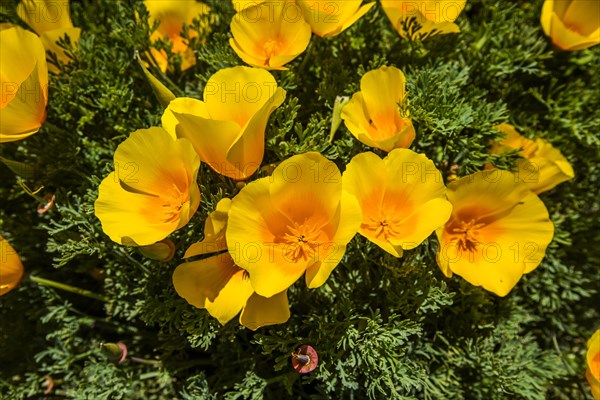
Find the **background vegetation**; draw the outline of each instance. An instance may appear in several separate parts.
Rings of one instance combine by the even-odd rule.
[[[331,145],[328,140],[334,98],[356,92],[362,73],[385,64],[400,67],[407,75],[411,113],[418,135],[412,149],[431,157],[447,177],[455,163],[460,176],[480,169],[491,160],[487,144],[498,135],[491,126],[505,121],[514,124],[525,136],[545,138],[558,147],[574,166],[576,178],[541,196],[556,227],[556,235],[541,266],[525,277],[505,299],[456,278],[445,279],[435,263],[436,237],[397,260],[357,235],[344,259],[323,288],[309,291],[301,281],[289,289],[293,315],[287,324],[250,331],[233,322],[222,327],[205,312],[189,305],[174,292],[170,277],[188,245],[201,239],[203,222],[220,198],[236,194],[236,185],[202,166],[202,207],[188,226],[171,236],[179,248],[169,264],[148,260],[135,250],[110,242],[92,211],[100,180],[112,170],[113,151],[132,131],[159,124],[162,111],[133,56],[149,48],[149,32],[142,5],[132,0],[72,1],[72,19],[83,31],[73,62],[51,77],[47,124],[32,138],[0,146],[0,156],[34,165],[37,173],[25,184],[56,195],[56,209],[40,217],[35,211],[38,202],[24,193],[12,171],[0,164],[0,233],[18,250],[28,273],[100,293],[103,301],[38,285],[26,279],[19,288],[0,299],[0,397],[8,399],[182,399],[337,398],[450,399],[591,399],[585,379],[585,342],[600,323],[598,202],[600,129],[600,46],[579,52],[562,52],[553,48],[539,24],[541,1],[470,0],[458,21],[463,33],[433,37],[423,42],[401,40],[378,5],[349,30],[334,39],[313,39],[308,51],[285,71],[272,73],[289,94],[283,106],[270,118],[264,165],[307,151],[319,151],[342,166],[364,149],[342,125]],[[206,80],[220,68],[243,64],[228,45],[229,23],[234,11],[229,1],[210,0],[216,19],[206,41],[192,40],[199,61],[192,70],[170,72],[168,86],[179,95],[200,97]],[[302,377],[291,368],[290,353],[301,343],[316,347],[321,361],[315,371]],[[127,345],[130,357],[122,364],[111,363],[99,348],[101,343],[120,341]],[[20,23],[14,12],[17,0],[3,1],[1,20]],[[513,155],[493,159],[499,165],[510,167],[517,158]],[[48,377],[55,382],[52,392],[44,396]]]

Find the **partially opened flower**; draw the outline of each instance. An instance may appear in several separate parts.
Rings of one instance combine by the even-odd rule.
[[[588,346],[586,357],[587,364],[586,373],[586,377],[595,400],[600,400],[600,329],[598,329],[587,342],[587,348]]]
[[[95,213],[101,222],[104,232],[115,242],[126,245],[139,246],[151,245],[163,239],[176,230],[187,224],[199,205],[200,194],[196,179],[200,163],[199,158],[192,146],[186,139],[174,139],[161,128],[154,127],[133,132],[130,137],[118,146],[114,156],[115,171],[100,183],[98,198],[95,203]]]
[[[407,111],[403,111],[400,106],[405,100],[405,78],[403,72],[394,67],[384,66],[378,69],[367,72],[362,78],[360,84],[361,91],[353,95],[351,100],[342,110],[342,118],[347,128],[359,141],[369,146],[378,148],[388,152],[395,148],[407,148],[415,138],[415,131]]]
[[[312,152],[294,156],[284,161],[275,169],[271,177],[263,178],[246,185],[232,201],[226,237],[229,251],[236,264],[248,271],[253,289],[262,296],[271,297],[285,290],[305,273],[307,287],[314,288],[321,286],[341,260],[345,252],[347,243],[353,238],[360,226],[362,218],[359,204],[353,196],[342,190],[341,174],[336,165],[318,153]]]
[[[199,308],[204,308],[223,325],[229,321],[241,311],[239,322],[250,329],[255,330],[263,326],[284,323],[289,319],[290,314],[287,296],[287,289],[269,298],[261,296],[254,292],[247,271],[237,266],[227,251],[227,245],[225,235],[231,200],[223,199],[217,204],[217,208],[208,218],[205,225],[205,235],[204,240],[191,246],[183,257],[188,258],[221,251],[225,252],[197,261],[190,262],[179,265],[175,270],[173,276],[173,283],[177,293],[189,303]]]
[[[297,0],[297,4],[301,9],[305,19],[310,25],[313,33],[321,37],[332,37],[336,36],[348,28],[364,15],[375,5],[375,1],[361,6],[363,0]]]
[[[285,70],[284,65],[293,60],[306,50],[311,38],[311,27],[305,20],[293,0],[276,0],[259,4],[254,7],[246,8],[235,15],[231,22],[231,30],[233,37],[230,41],[230,45],[239,57],[249,65],[263,68]]]
[[[559,150],[555,148],[548,142],[539,138],[532,140],[526,138],[520,135],[512,125],[506,124],[502,124],[494,127],[507,135],[505,138],[499,142],[492,145],[492,153],[497,154],[522,148],[519,154],[524,158],[517,162],[517,167],[516,176],[528,186],[533,191],[538,194],[549,190],[561,183],[571,179],[575,176],[572,166]]]
[[[14,289],[20,282],[24,274],[24,269],[18,254],[10,244],[0,235],[0,296],[1,296]]]
[[[192,24],[194,19],[198,19],[210,13],[210,9],[206,4],[193,0],[144,0],[144,4],[149,13],[149,23],[151,27],[157,20],[159,23],[157,30],[153,32],[150,39],[153,43],[165,38],[169,43],[171,47],[171,51],[176,54],[180,54],[182,58],[181,69],[185,70],[195,65],[196,58],[192,49],[188,47],[187,39],[184,39],[182,35],[184,27]],[[164,50],[152,49],[151,52],[159,67],[164,73],[168,67],[168,59],[167,54]],[[208,24],[201,21],[200,27],[204,32],[208,32],[210,28]],[[188,38],[194,38],[198,37],[198,32],[189,29]]]
[[[584,49],[596,45],[600,42],[600,2],[597,0],[546,0],[543,5],[542,9],[541,22],[545,34],[551,38],[554,45],[563,50],[567,50],[571,51]]]
[[[0,24],[0,142],[9,142],[23,139],[37,132],[46,118],[46,106],[48,98],[48,71],[45,50],[39,38],[33,33],[9,24]]]
[[[286,91],[278,86],[274,78],[268,71],[246,67],[234,67],[220,70],[211,77],[205,87],[203,101],[190,98],[177,98],[172,100],[162,116],[163,127],[174,137],[185,138],[191,142],[203,161],[220,174],[239,180],[243,180],[251,176],[260,166],[264,153],[265,129],[271,113],[284,102]]]
[[[445,193],[446,189],[441,175],[431,160],[425,156],[406,149],[395,149],[383,160],[371,152],[359,154],[352,159],[343,175],[343,189],[356,197],[361,205],[362,213],[362,223],[359,233],[391,254],[397,257],[402,256],[404,250],[414,249],[434,231],[448,221],[452,210],[451,204],[446,200]]]
[[[73,26],[70,15],[70,5],[68,0],[57,1],[55,0],[22,0],[17,7],[17,12],[20,18],[39,35],[42,42],[46,50],[56,54],[59,60],[67,65],[71,60],[67,55],[64,49],[57,44],[60,39],[68,36],[71,42],[76,43],[79,39],[81,33],[81,29]],[[58,68],[54,65],[50,63],[49,68],[51,71],[58,72]]]
[[[479,286],[500,296],[506,296],[524,274],[531,272],[541,263],[547,247],[553,238],[554,228],[543,202],[510,172],[495,169],[476,173],[462,178],[449,184],[447,195],[453,206],[453,211],[449,221],[436,232],[439,242],[439,248],[436,259],[439,267],[447,277],[457,274],[473,285]]]
[[[402,37],[408,36],[412,39],[419,37],[424,38],[431,35],[438,34],[456,33],[460,32],[460,28],[454,22],[458,17],[466,5],[466,0],[422,0],[418,1],[404,0],[381,0],[381,4],[386,14],[394,27]],[[417,26],[408,26],[408,33],[404,27],[410,22],[419,24]]]

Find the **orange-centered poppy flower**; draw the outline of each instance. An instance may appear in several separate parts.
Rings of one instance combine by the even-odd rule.
[[[193,0],[144,0],[144,4],[149,13],[149,23],[151,27],[157,20],[159,23],[157,30],[152,33],[150,40],[155,42],[161,39],[166,38],[171,45],[172,52],[176,54],[180,54],[182,58],[181,69],[185,70],[196,64],[196,58],[192,49],[188,47],[187,39],[184,39],[181,35],[183,31],[183,26],[192,24],[193,20],[210,13],[210,9],[206,4]],[[167,53],[156,49],[152,49],[151,53],[161,70],[164,72],[168,69],[168,62]],[[189,38],[193,38],[199,36],[196,31],[191,30],[187,33]],[[210,28],[205,24],[200,27],[207,32]]]
[[[542,9],[541,22],[545,34],[551,38],[554,45],[563,50],[573,51],[587,48],[600,43],[600,2],[597,0],[546,0],[543,5]]]
[[[587,380],[590,386],[591,391],[595,400],[600,400],[600,329],[598,329],[592,336],[587,343],[587,348],[588,346],[586,357],[587,364],[586,375]]]
[[[36,35],[19,27],[8,24],[0,24],[0,142],[9,142],[23,139],[37,132],[46,118],[46,107],[48,96],[48,71],[44,46]]]
[[[497,154],[522,148],[519,154],[524,158],[517,162],[517,167],[516,176],[528,186],[533,191],[538,194],[549,190],[561,183],[574,178],[574,172],[571,165],[558,149],[554,148],[551,144],[544,140],[539,138],[532,140],[526,138],[520,135],[511,124],[502,124],[494,127],[507,135],[505,138],[499,142],[492,145],[492,153]]]
[[[191,304],[199,308],[204,308],[223,325],[241,312],[239,320],[240,324],[254,330],[264,326],[283,323],[289,319],[290,314],[286,290],[269,298],[263,297],[254,292],[247,272],[235,264],[229,253],[225,252],[201,260],[181,264],[175,270],[173,276],[173,284],[178,294]],[[205,224],[204,234],[204,240],[191,246],[183,257],[188,258],[227,250],[225,235],[231,200],[223,199],[217,205],[217,209],[210,215]]]
[[[375,5],[375,1],[361,6],[363,0],[296,0],[297,4],[301,9],[305,19],[310,25],[313,33],[321,37],[335,37],[348,28],[369,11]]]
[[[466,0],[421,0],[417,1],[409,0],[381,0],[381,4],[386,14],[394,27],[402,37],[408,36],[412,39],[419,37],[424,38],[436,34],[443,34],[460,32],[460,28],[454,22],[458,17],[466,5]],[[409,26],[409,32],[405,32],[405,26],[410,20],[414,20],[419,26]]]
[[[441,175],[431,160],[425,156],[406,149],[395,149],[383,160],[371,152],[359,154],[352,159],[343,175],[344,190],[356,197],[361,205],[362,213],[362,223],[359,233],[394,256],[401,257],[404,249],[414,249],[434,231],[448,221],[452,210],[451,204],[446,200],[445,193],[446,189]]]
[[[191,142],[203,161],[216,171],[221,174],[237,180],[243,180],[251,176],[260,166],[264,153],[265,131],[269,115],[284,102],[286,91],[278,86],[274,78],[267,70],[245,67],[234,67],[221,70],[214,74],[206,84],[202,101],[190,98],[179,98],[172,100],[162,116],[163,127],[174,137],[185,138]]]
[[[304,19],[294,0],[275,0],[259,4],[254,7],[246,8],[235,15],[231,22],[231,30],[233,37],[230,41],[230,45],[240,58],[249,65],[262,68],[284,70],[284,65],[293,60],[306,50],[311,38],[311,27]]]
[[[17,253],[11,245],[0,235],[0,297],[15,288],[21,280],[24,274],[24,269],[20,259]]]
[[[262,296],[271,297],[285,290],[306,272],[306,282],[309,288],[315,288],[322,285],[342,259],[347,245],[359,229],[362,219],[360,207],[356,199],[347,192],[343,192],[341,175],[336,165],[318,153],[312,152],[294,156],[283,162],[276,168],[271,176],[248,183],[232,201],[226,236],[228,248],[236,264],[249,272],[250,280],[255,291]]]
[[[362,78],[360,84],[361,91],[353,95],[351,100],[342,108],[342,118],[349,131],[360,141],[369,146],[378,148],[388,152],[395,148],[407,148],[415,138],[415,131],[411,121],[408,117],[408,112],[403,112],[399,106],[405,99],[405,76],[398,68],[384,66],[379,69],[367,72]]]
[[[67,65],[71,60],[66,54],[64,49],[57,44],[61,38],[68,36],[72,43],[76,43],[79,39],[81,32],[80,28],[74,27],[70,15],[70,6],[68,0],[57,1],[55,0],[22,0],[17,7],[17,13],[22,20],[38,34],[46,50],[56,54],[59,60]],[[58,68],[54,64],[49,64],[49,69],[54,72],[59,72]]]
[[[200,159],[187,139],[174,139],[161,128],[154,127],[133,132],[130,137],[118,146],[114,156],[115,171],[100,183],[98,198],[95,203],[95,213],[101,222],[104,232],[114,241],[121,244],[143,246],[153,244],[165,238],[171,233],[187,224],[199,206],[200,194],[196,179],[200,163]]]
[[[475,173],[448,184],[447,197],[454,207],[449,221],[436,232],[439,242],[439,249],[437,255],[437,263],[444,274],[449,278],[455,273],[470,283],[502,296],[507,295],[524,274],[531,272],[540,264],[553,237],[554,227],[548,216],[548,212],[542,201],[510,172],[495,169]]]

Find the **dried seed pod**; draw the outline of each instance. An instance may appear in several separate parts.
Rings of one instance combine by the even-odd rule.
[[[316,351],[312,346],[308,345],[300,345],[292,354],[291,358],[293,367],[297,372],[301,374],[305,374],[310,372],[314,370],[317,366],[319,360],[318,355]]]

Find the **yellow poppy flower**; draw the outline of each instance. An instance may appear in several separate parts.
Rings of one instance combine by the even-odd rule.
[[[460,32],[460,28],[454,22],[458,17],[466,5],[466,0],[423,0],[419,1],[403,0],[381,0],[381,4],[386,14],[394,27],[402,37],[407,37],[403,25],[410,19],[414,18],[415,22],[420,25],[420,29],[411,29],[410,35],[412,40],[418,37],[422,38],[436,34],[443,34]]]
[[[70,15],[70,6],[68,0],[61,1],[51,0],[22,0],[17,7],[17,13],[22,20],[38,34],[46,50],[56,54],[59,60],[67,65],[71,60],[66,54],[64,49],[58,46],[57,42],[66,35],[67,35],[74,44],[79,40],[81,29],[73,26]],[[54,72],[59,72],[58,68],[54,64],[49,64],[49,69]]]
[[[34,34],[21,28],[7,24],[0,24],[0,92],[0,142],[9,142],[23,139],[37,132],[46,118],[46,106],[48,98],[48,71],[45,50],[39,38]]]
[[[118,146],[114,156],[115,171],[100,183],[98,198],[95,203],[95,214],[101,222],[104,232],[114,241],[121,244],[143,246],[153,244],[165,238],[171,233],[187,224],[197,209],[200,199],[197,177],[200,161],[191,144],[185,139],[174,140],[168,133],[161,128],[154,127],[133,132],[130,137]]]
[[[541,20],[541,24],[545,34],[551,38],[554,45],[563,50],[567,50],[571,51],[584,49],[596,45],[600,42],[600,2],[596,0],[546,0],[542,7]]]
[[[287,289],[269,298],[263,297],[254,292],[248,276],[248,272],[236,265],[230,255],[226,252],[196,261],[180,264],[175,270],[173,276],[173,283],[177,293],[189,303],[199,308],[204,308],[223,325],[241,312],[239,320],[240,324],[250,329],[255,330],[263,326],[284,323],[289,319],[290,314],[287,296]],[[217,208],[208,218],[205,224],[205,236],[204,240],[191,246],[183,257],[187,258],[226,250],[227,246],[225,237],[228,215],[231,204],[231,199],[223,199],[217,204]]]
[[[232,3],[236,12],[239,12],[252,7],[265,3],[268,0],[232,0]]]
[[[153,43],[165,38],[170,42],[172,52],[182,56],[181,70],[185,70],[195,65],[196,58],[192,49],[188,47],[187,39],[182,38],[183,25],[191,25],[194,19],[209,14],[210,9],[206,4],[192,0],[144,0],[144,4],[149,13],[149,23],[151,27],[157,20],[159,23],[157,30],[153,32],[150,39]],[[161,50],[151,49],[151,53],[161,70],[164,72],[168,69],[168,62],[167,53]],[[197,31],[189,30],[189,38],[194,38],[198,36]],[[207,31],[211,28],[206,25],[201,25],[202,29]]]
[[[260,166],[264,153],[265,131],[269,115],[284,102],[286,93],[282,88],[278,87],[274,77],[266,70],[239,66],[220,70],[211,77],[204,88],[203,101],[190,98],[177,98],[172,100],[162,116],[162,125],[173,137],[186,138],[191,142],[203,161],[219,173],[236,180],[243,180],[251,176]]]
[[[548,212],[543,202],[510,172],[496,169],[478,172],[448,184],[447,195],[454,208],[450,220],[436,232],[439,242],[439,248],[436,259],[439,267],[447,277],[457,274],[473,285],[479,286],[500,296],[505,296],[517,283],[523,275],[532,271],[541,263],[547,247],[553,238],[554,227],[548,216]]]
[[[492,153],[497,154],[522,148],[519,154],[525,158],[517,161],[517,169],[516,176],[522,181],[534,192],[538,194],[549,190],[561,183],[574,178],[574,173],[573,168],[560,151],[543,139],[530,140],[520,135],[511,124],[502,124],[494,127],[507,135],[501,142],[492,144]]]
[[[431,160],[422,154],[418,154],[408,149],[395,149],[383,160],[371,152],[361,153],[352,159],[343,175],[344,190],[358,198],[362,211],[362,223],[359,233],[394,256],[401,257],[404,249],[408,250],[416,247],[434,231],[448,221],[452,210],[451,204],[446,200],[445,193],[446,189],[441,175]]]
[[[342,259],[348,242],[354,237],[360,226],[362,218],[359,204],[353,196],[342,190],[341,174],[336,165],[318,153],[312,152],[291,157],[280,164],[270,177],[263,178],[247,184],[232,201],[226,236],[229,251],[237,265],[248,271],[252,287],[260,296],[271,297],[285,290],[306,272],[306,283],[309,288],[315,288],[322,285]]]
[[[587,343],[587,348],[588,346],[586,357],[587,364],[586,373],[586,377],[595,400],[600,400],[600,329],[598,329],[592,336]]]
[[[388,152],[395,148],[407,148],[415,138],[415,132],[411,119],[407,118],[407,113],[402,113],[399,106],[405,99],[405,78],[403,72],[394,67],[384,66],[378,69],[365,73],[360,82],[361,91],[353,95],[351,100],[342,108],[342,118],[347,128],[359,141],[369,146],[378,148]]]
[[[230,40],[231,47],[243,61],[252,66],[270,69],[285,70],[284,65],[293,60],[306,50],[311,38],[311,27],[305,20],[293,0],[274,0],[244,9],[233,17],[230,27],[233,36]]]
[[[20,282],[24,274],[24,269],[20,259],[17,253],[11,245],[0,235],[0,296],[5,294],[14,289]]]
[[[375,1],[361,6],[362,0],[339,0],[335,1],[327,0],[297,0],[297,3],[300,8],[305,19],[310,25],[313,33],[321,37],[335,37],[348,28],[369,11],[375,5]]]

